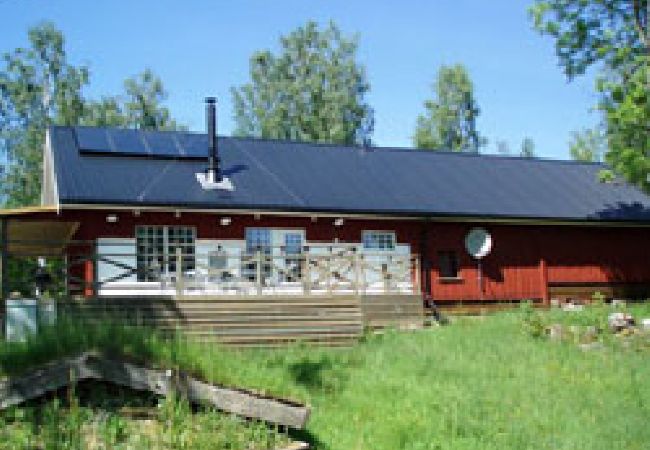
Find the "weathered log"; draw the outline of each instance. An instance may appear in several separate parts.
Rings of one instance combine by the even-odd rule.
[[[265,397],[252,392],[213,385],[196,379],[180,372],[147,368],[114,358],[108,358],[96,353],[86,353],[74,358],[66,358],[44,366],[20,377],[16,377],[0,382],[0,410],[41,396],[79,381],[90,380],[103,381],[140,391],[148,391],[165,397],[175,392],[192,402],[211,405],[220,410],[241,416],[299,429],[304,427],[309,417],[310,407],[283,399]]]
[[[221,410],[227,411],[237,415],[253,418],[261,418],[265,421],[300,429],[304,427],[309,417],[310,410],[304,406],[277,399],[260,397],[245,391],[241,391],[219,387],[199,381],[190,377],[181,377],[176,380],[176,389],[186,395],[189,400],[196,403],[206,403],[211,404]]]
[[[13,378],[0,381],[0,409],[4,409],[42,396],[48,392],[54,391],[69,385],[74,382],[86,379],[88,375],[85,364],[86,355],[73,358],[67,358],[48,364],[18,378]]]

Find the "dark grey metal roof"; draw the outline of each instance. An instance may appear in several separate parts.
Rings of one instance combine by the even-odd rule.
[[[206,161],[188,158],[157,157],[155,148],[147,155],[132,156],[81,152],[74,127],[52,127],[50,133],[58,195],[60,204],[106,204],[224,209],[351,213],[418,216],[447,216],[609,221],[650,221],[650,198],[634,187],[625,183],[600,183],[597,178],[602,165],[576,162],[383,148],[364,148],[256,139],[219,137],[219,150],[224,172],[236,186],[234,192],[202,190],[194,174],[205,169]],[[176,142],[207,140],[204,135],[170,132],[148,132],[150,142],[168,139],[161,134],[175,133]],[[120,139],[143,139],[141,130],[122,131]]]

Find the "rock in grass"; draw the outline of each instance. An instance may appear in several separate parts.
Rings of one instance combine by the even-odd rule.
[[[566,334],[563,325],[559,324],[553,324],[546,328],[546,332],[550,339],[553,340],[562,340],[565,335]]]
[[[641,320],[641,326],[642,330],[646,331],[650,331],[650,318],[645,318]]]
[[[568,303],[562,306],[562,310],[568,312],[576,312],[584,310],[584,306],[580,304],[570,303]]]
[[[611,331],[616,333],[625,330],[634,326],[635,322],[633,317],[631,314],[623,312],[613,312],[608,317],[608,324]]]
[[[593,341],[595,342],[585,343],[579,344],[579,348],[584,351],[597,350],[604,348],[604,344],[598,341]]]

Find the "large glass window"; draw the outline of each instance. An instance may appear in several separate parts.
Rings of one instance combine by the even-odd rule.
[[[196,231],[194,227],[176,226],[136,226],[137,259],[138,281],[159,281],[164,278],[171,278],[176,272],[176,249],[180,247],[182,255],[182,271],[186,273],[195,269],[195,249]]]
[[[364,231],[362,234],[363,249],[379,251],[391,251],[395,249],[395,233],[384,231]]]
[[[249,254],[253,254],[259,251],[265,254],[271,254],[271,230],[267,228],[247,228],[245,234],[247,251]]]
[[[293,282],[300,281],[302,276],[302,259],[301,257],[303,245],[303,232],[287,232],[284,236],[284,240],[283,255],[285,256],[284,263],[285,269],[280,281]]]
[[[252,258],[246,263],[242,267],[243,276],[250,281],[256,281],[257,275],[257,256],[259,251],[263,260],[261,266],[261,275],[263,284],[271,275],[272,270],[271,257],[272,242],[271,237],[271,229],[265,228],[247,228],[245,233],[247,254]]]

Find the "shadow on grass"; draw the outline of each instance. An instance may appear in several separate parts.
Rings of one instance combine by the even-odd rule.
[[[303,442],[308,443],[311,450],[329,450],[330,448],[309,430],[290,430],[288,434],[291,439],[295,441],[299,441]]]
[[[328,359],[322,359],[318,361],[312,361],[305,359],[289,366],[289,371],[296,383],[304,386],[310,389],[321,389],[326,385],[323,377],[323,372],[332,369],[332,362]]]
[[[344,362],[336,360],[328,355],[324,355],[317,359],[307,356],[302,357],[299,361],[288,364],[288,371],[295,383],[304,387],[311,392],[325,392],[329,394],[334,394],[343,388],[349,376]]]

